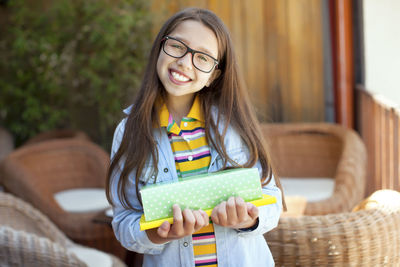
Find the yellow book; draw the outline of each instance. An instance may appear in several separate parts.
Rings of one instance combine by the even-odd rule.
[[[166,218],[154,220],[152,221],[146,221],[143,213],[140,220],[140,228],[142,231],[145,230],[159,227],[165,221],[167,221],[172,224],[173,222],[173,217]],[[255,200],[249,202],[251,203],[258,207],[261,206],[276,203],[276,197],[264,194],[263,193],[262,198]],[[211,216],[212,210],[213,209],[208,209],[204,211],[206,212],[208,216]]]

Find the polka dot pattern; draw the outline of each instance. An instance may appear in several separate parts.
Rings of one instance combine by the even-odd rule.
[[[142,199],[146,221],[150,221],[165,218],[172,217],[172,204],[179,204],[182,209],[187,208],[196,210],[200,208],[204,210],[213,208],[221,202],[226,200],[231,196],[241,196],[246,202],[251,201],[262,197],[261,184],[257,168],[242,168],[222,171],[216,173],[193,176],[182,181],[170,183],[160,183],[146,186],[140,191]]]

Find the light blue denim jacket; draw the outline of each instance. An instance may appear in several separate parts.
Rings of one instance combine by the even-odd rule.
[[[144,253],[143,267],[173,267],[177,266],[190,267],[194,266],[194,261],[192,241],[193,237],[189,236],[163,244],[154,244],[148,238],[145,231],[140,231],[139,222],[143,210],[137,199],[135,188],[135,177],[133,172],[129,178],[128,199],[133,206],[142,212],[137,212],[123,208],[118,197],[117,190],[118,172],[114,172],[115,178],[111,183],[111,190],[114,207],[114,215],[112,224],[116,237],[125,248],[140,253]],[[236,266],[241,267],[274,266],[274,262],[270,251],[263,234],[277,226],[282,209],[281,192],[272,178],[270,183],[262,188],[263,193],[275,196],[278,203],[259,207],[259,225],[255,230],[248,232],[239,231],[234,229],[214,225],[217,249],[218,267]],[[178,180],[173,154],[165,127],[160,131],[155,128],[154,135],[159,153],[158,171],[158,177],[150,177],[150,183],[154,183],[154,178],[158,182],[172,180]],[[248,151],[241,138],[230,126],[224,140],[227,153],[237,163],[244,164],[248,157]],[[126,121],[126,117],[118,125],[115,132],[112,146],[111,157],[114,156],[121,143]],[[223,159],[211,145],[211,161],[208,172],[214,172],[222,169]],[[148,179],[151,168],[147,167],[140,178],[143,182]],[[261,171],[260,164],[256,164],[260,173]],[[130,113],[129,107],[124,113]],[[121,170],[124,163],[119,164]],[[151,167],[151,161],[146,164]],[[139,188],[143,185],[140,183]]]

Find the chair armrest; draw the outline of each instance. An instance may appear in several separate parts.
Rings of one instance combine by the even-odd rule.
[[[54,266],[67,267],[71,266],[84,267],[87,265],[79,260],[74,254],[70,253],[64,248],[56,243],[53,242],[47,238],[41,237],[22,231],[15,230],[6,226],[0,226],[0,265],[11,266],[21,266],[28,265],[34,267],[50,267]]]
[[[315,216],[304,216],[296,218],[281,217],[277,228],[263,235],[268,243],[277,266],[398,266],[400,262],[399,252],[400,248],[399,240],[400,236],[400,192],[394,192],[388,199],[382,199],[374,204],[373,208],[352,212]],[[393,199],[393,194],[398,196]]]

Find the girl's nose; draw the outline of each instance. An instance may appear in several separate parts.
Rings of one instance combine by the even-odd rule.
[[[192,55],[191,53],[187,53],[186,55],[181,58],[178,58],[177,61],[178,65],[181,66],[186,69],[192,69]]]

